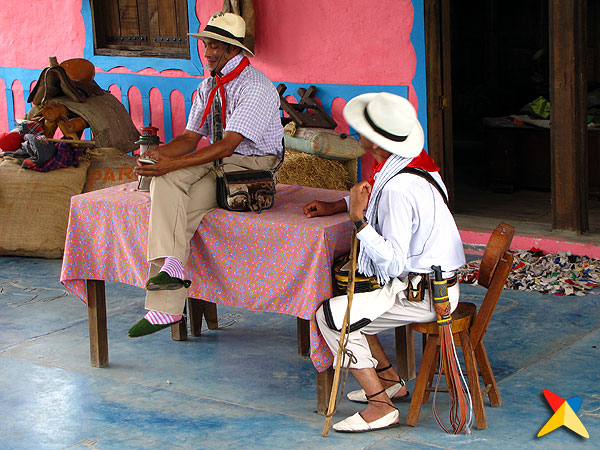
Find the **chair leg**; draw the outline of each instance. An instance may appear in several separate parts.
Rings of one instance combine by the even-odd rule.
[[[398,373],[403,380],[410,381],[416,377],[416,369],[414,347],[414,332],[409,325],[399,327],[395,327],[396,358]]]
[[[480,369],[485,386],[491,386],[488,392],[491,407],[497,407],[501,406],[502,402],[498,387],[484,346],[483,342],[482,340],[474,350],[477,363]]]
[[[435,370],[435,366],[436,360],[435,356],[439,341],[438,336],[432,336],[434,335],[428,337],[420,368],[417,377],[414,391],[406,421],[407,425],[413,426],[417,425],[420,412],[426,391],[426,389],[432,370]]]
[[[477,429],[487,429],[487,422],[483,402],[483,398],[479,378],[479,373],[477,369],[474,352],[471,346],[470,338],[467,332],[461,332],[460,335],[467,372],[469,386],[475,417],[476,425]]]
[[[434,363],[431,368],[430,372],[428,376],[428,380],[425,393],[424,392],[423,403],[427,403],[429,400],[432,388],[437,366],[437,362],[439,361],[439,353],[440,351],[439,346],[436,346],[434,356]],[[440,375],[441,376],[441,371]]]

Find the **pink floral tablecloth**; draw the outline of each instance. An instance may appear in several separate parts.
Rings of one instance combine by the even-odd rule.
[[[193,238],[190,258],[187,265],[188,277],[193,281],[188,293],[190,297],[252,310],[284,313],[310,320],[311,358],[317,370],[323,371],[331,364],[332,356],[317,329],[313,314],[321,303],[332,295],[331,270],[332,260],[349,249],[352,227],[346,214],[308,219],[303,215],[302,206],[313,199],[332,201],[344,197],[343,192],[325,190],[296,186],[278,185],[274,208],[260,213],[233,213],[218,209],[207,214]],[[61,279],[63,286],[86,302],[86,279],[117,281],[143,288],[146,282],[148,265],[146,261],[147,233],[150,199],[148,194],[136,191],[136,183],[130,183],[72,197]]]

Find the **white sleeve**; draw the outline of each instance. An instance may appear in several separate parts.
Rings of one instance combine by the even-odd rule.
[[[391,277],[399,277],[405,270],[413,228],[413,218],[416,217],[414,208],[408,197],[397,191],[384,190],[380,197],[378,218],[381,235],[372,225],[367,225],[356,235],[361,242],[361,248],[380,269]],[[419,224],[414,224],[415,228]]]

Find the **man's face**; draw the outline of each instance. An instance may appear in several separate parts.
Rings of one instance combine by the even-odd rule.
[[[211,71],[221,72],[221,70],[231,58],[237,54],[237,46],[230,46],[230,50],[227,52],[227,44],[223,42],[209,38],[202,38],[205,46],[204,55]]]
[[[359,143],[362,148],[367,151],[372,153],[373,145],[374,147],[373,143],[362,135],[359,134]]]

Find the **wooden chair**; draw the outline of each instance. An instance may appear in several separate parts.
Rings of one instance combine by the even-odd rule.
[[[501,222],[491,236],[482,258],[478,280],[478,284],[488,289],[478,313],[475,304],[461,301],[452,315],[452,332],[455,344],[462,347],[477,429],[487,429],[487,424],[483,401],[483,397],[488,394],[491,406],[501,406],[501,399],[497,384],[492,371],[483,342],[483,338],[512,266],[513,256],[508,250],[514,234],[514,227]],[[426,323],[414,323],[409,326],[414,330],[427,336],[426,343],[414,390],[406,423],[416,427],[422,405],[429,397],[440,351],[439,330],[438,324],[434,321]],[[479,372],[483,379],[485,388],[482,393],[479,378]]]

